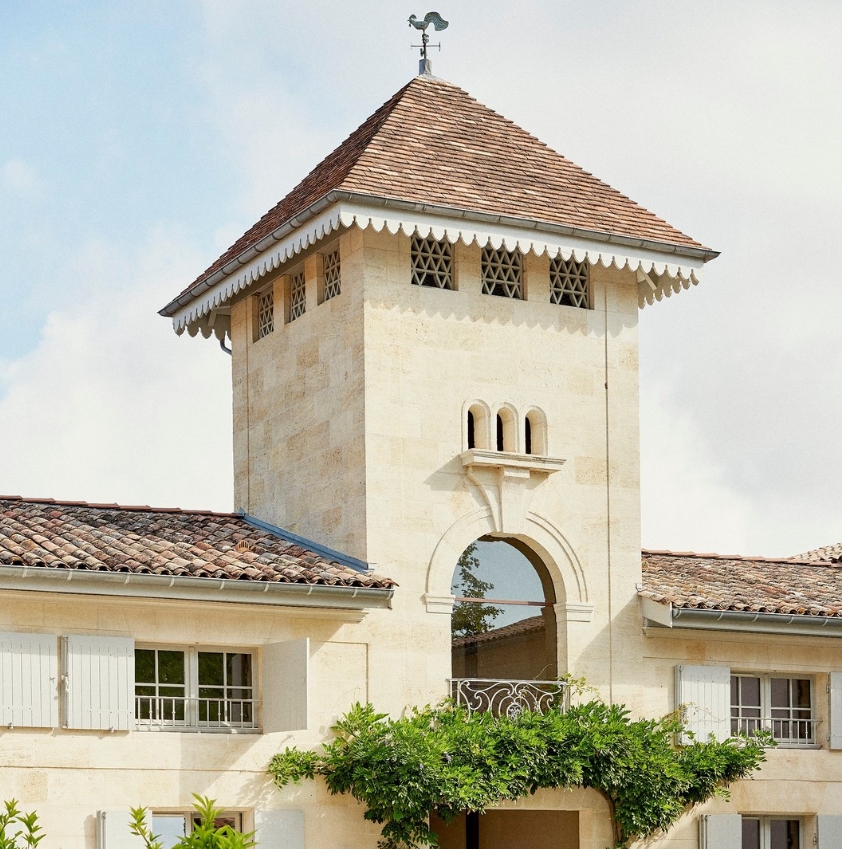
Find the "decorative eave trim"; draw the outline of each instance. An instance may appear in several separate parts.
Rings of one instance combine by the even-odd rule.
[[[221,602],[329,609],[364,610],[376,608],[390,608],[394,589],[390,589],[253,581],[222,580],[211,578],[155,575],[144,573],[101,572],[62,568],[11,565],[0,567],[0,590],[27,591],[112,596]]]
[[[717,251],[572,227],[549,222],[399,200],[338,190],[330,192],[218,270],[169,303],[159,314],[172,318],[177,333],[198,322],[203,335],[225,331],[220,328],[205,328],[200,320],[224,304],[233,296],[318,242],[339,230],[353,226],[413,234],[484,246],[518,248],[525,253],[557,255],[608,267],[627,268],[638,274],[640,307],[698,283],[696,272],[708,261],[718,256]]]
[[[806,636],[842,637],[842,617],[815,616],[802,614],[785,614],[674,607],[670,602],[660,603],[645,597],[641,597],[641,605],[645,626],[657,628],[742,632],[757,634],[780,634]]]

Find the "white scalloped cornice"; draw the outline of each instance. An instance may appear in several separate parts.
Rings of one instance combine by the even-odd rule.
[[[640,306],[653,303],[698,283],[697,273],[706,261],[716,256],[715,252],[578,230],[540,222],[454,210],[440,210],[426,205],[409,203],[334,192],[313,207],[259,242],[256,246],[168,305],[160,314],[171,316],[177,333],[225,334],[225,330],[210,321],[216,309],[226,304],[232,297],[278,269],[301,253],[339,230],[355,226],[394,233],[416,234],[471,245],[518,248],[525,253],[557,255],[608,267],[631,270],[637,274]]]

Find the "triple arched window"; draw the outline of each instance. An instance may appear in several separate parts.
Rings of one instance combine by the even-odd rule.
[[[464,425],[466,449],[477,449],[531,455],[547,455],[547,431],[545,414],[538,407],[530,407],[520,412],[513,404],[503,403],[493,408],[481,401],[474,401],[466,406]]]

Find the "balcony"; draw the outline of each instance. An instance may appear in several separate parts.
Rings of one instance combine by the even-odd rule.
[[[739,733],[751,735],[761,732],[770,732],[774,740],[780,745],[786,747],[817,747],[817,727],[819,720],[810,718],[778,717],[749,717],[744,716],[733,716],[731,720],[731,734]]]
[[[516,717],[525,710],[543,713],[553,708],[567,709],[569,702],[569,688],[566,683],[558,680],[519,680],[476,678],[450,678],[451,696],[457,705],[465,707],[469,713],[482,712],[489,712],[497,716]]]
[[[147,696],[135,696],[135,721],[137,730],[214,731],[259,731],[257,716],[258,700],[248,699],[201,698]]]

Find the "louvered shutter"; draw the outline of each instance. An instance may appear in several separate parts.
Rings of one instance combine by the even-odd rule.
[[[71,635],[64,638],[64,725],[69,728],[126,731],[134,728],[134,642],[132,638]]]
[[[842,749],[842,672],[832,672],[829,676],[829,712],[830,716],[829,743],[831,749]]]
[[[263,731],[268,732],[304,730],[308,727],[309,638],[299,640],[265,645],[262,652]]]
[[[257,849],[304,849],[304,816],[302,810],[281,810],[263,811],[257,810],[254,815]]]
[[[700,841],[701,849],[742,849],[742,817],[738,814],[708,814],[700,817]]]
[[[106,810],[97,812],[97,830],[96,841],[97,849],[144,849],[143,839],[132,833],[130,829],[131,817],[129,810]],[[149,819],[147,815],[147,824]]]
[[[12,633],[0,633],[0,723],[5,726],[41,727],[50,728],[58,726],[58,664],[57,637],[52,635]]]
[[[818,845],[819,849],[842,849],[842,816],[836,815],[817,815]]]
[[[722,741],[730,737],[730,668],[722,666],[697,666],[681,665],[676,667],[676,707],[681,708],[684,721],[689,730],[693,732],[698,740],[706,741],[712,733],[717,741]],[[685,745],[691,741],[687,738],[679,741]]]

